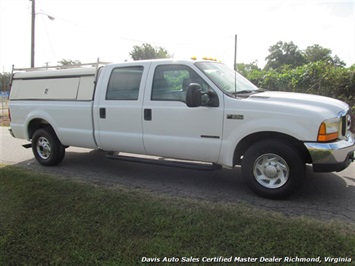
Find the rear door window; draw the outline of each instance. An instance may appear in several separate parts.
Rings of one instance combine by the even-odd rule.
[[[106,96],[106,100],[138,100],[139,91],[143,72],[143,66],[137,66],[133,67],[121,67],[113,69],[108,85]]]

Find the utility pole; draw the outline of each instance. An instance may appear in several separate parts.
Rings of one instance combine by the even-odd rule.
[[[235,34],[235,42],[234,57],[234,67],[235,75],[234,79],[235,77],[234,83],[235,81],[235,98],[237,98],[237,34]]]
[[[32,2],[32,6],[31,23],[31,68],[33,68],[35,64],[34,60],[35,56],[35,14],[35,0],[29,0]]]

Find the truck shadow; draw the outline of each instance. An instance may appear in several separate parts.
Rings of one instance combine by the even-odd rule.
[[[38,164],[34,159],[22,162],[18,165],[38,172],[58,175],[70,180],[90,183],[101,186],[108,187],[123,186],[136,189],[141,189],[158,194],[217,202],[225,202],[232,203],[241,202],[255,207],[280,213],[287,216],[308,216],[322,220],[340,220],[355,224],[355,207],[353,203],[355,199],[355,178],[334,173],[314,174],[308,165],[305,180],[301,188],[289,198],[284,200],[271,200],[258,197],[249,190],[241,175],[240,168],[211,171],[204,171],[154,165],[106,159],[104,153],[99,151],[81,152],[72,152],[68,150],[64,161],[56,167],[44,167]]]

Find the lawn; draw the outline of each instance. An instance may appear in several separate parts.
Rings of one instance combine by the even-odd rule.
[[[354,260],[355,250],[355,230],[353,225],[331,222],[321,222],[307,218],[290,218],[271,212],[258,210],[241,203],[229,204],[184,199],[153,194],[145,191],[122,187],[106,188],[84,183],[73,182],[57,176],[43,175],[25,170],[19,167],[1,165],[0,170],[0,265],[154,265],[148,262],[158,262],[163,265],[170,261],[169,265],[188,264],[195,261],[194,265],[231,265],[230,259],[234,262],[256,258],[258,263],[268,258],[276,263],[278,257],[285,263],[286,257],[294,265],[304,265],[300,260],[320,260],[325,263],[326,258]]]

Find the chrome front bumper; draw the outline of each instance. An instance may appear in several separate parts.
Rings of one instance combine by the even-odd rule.
[[[327,143],[305,142],[304,144],[308,150],[312,159],[313,169],[316,172],[326,172],[341,171],[348,167],[350,163],[355,160],[355,153],[354,155],[355,147],[355,136],[351,133],[346,140],[340,140],[335,142]]]

